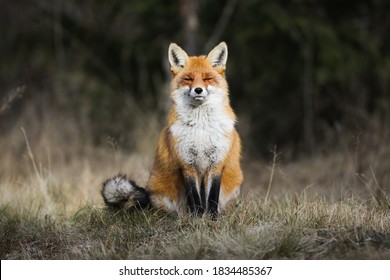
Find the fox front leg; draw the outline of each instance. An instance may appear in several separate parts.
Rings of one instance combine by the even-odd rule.
[[[202,206],[199,191],[198,193],[197,181],[194,176],[188,176],[184,175],[184,182],[186,191],[187,201],[189,208],[191,214],[196,215],[202,215],[204,211],[204,209]]]
[[[218,206],[220,191],[221,181],[221,177],[222,176],[218,175],[216,176],[211,178],[211,185],[208,196],[207,202],[208,208],[207,206],[207,211],[209,212],[212,219],[216,219],[218,215]]]

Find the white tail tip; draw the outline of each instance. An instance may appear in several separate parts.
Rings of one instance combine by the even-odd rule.
[[[122,175],[117,175],[116,177],[109,179],[103,184],[103,188],[102,193],[104,199],[107,204],[115,204],[122,203],[127,201],[131,194],[131,193],[135,191],[135,188],[127,178]]]

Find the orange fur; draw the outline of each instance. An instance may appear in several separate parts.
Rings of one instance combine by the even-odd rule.
[[[148,190],[155,195],[153,202],[161,207],[166,208],[161,200],[162,197],[167,197],[174,205],[181,205],[180,199],[185,198],[185,194],[183,174],[189,175],[195,177],[200,181],[202,177],[210,173],[214,175],[221,174],[221,190],[227,197],[242,185],[243,175],[240,165],[240,159],[241,147],[239,135],[234,128],[230,133],[225,135],[231,143],[231,147],[223,160],[205,174],[199,174],[198,170],[192,166],[185,163],[178,153],[176,145],[176,140],[170,131],[170,127],[178,120],[177,106],[173,103],[169,111],[166,127],[163,129],[158,142],[156,155],[153,167],[148,184]],[[200,56],[198,57],[189,57],[185,66],[182,69],[172,68],[171,95],[178,87],[187,86],[191,88],[201,87],[206,88],[210,85],[222,88],[227,98],[223,104],[226,115],[230,116],[233,120],[237,119],[229,103],[228,93],[228,87],[225,77],[225,68],[213,68],[206,56]],[[212,77],[212,79],[206,79]]]
[[[149,179],[147,187],[143,188],[121,174],[109,179],[103,184],[102,194],[106,205],[113,207],[146,207],[150,205],[172,212],[185,212],[189,210],[191,214],[201,214],[205,211],[209,212],[214,219],[227,203],[238,196],[243,179],[240,163],[241,144],[239,136],[235,128],[236,117],[230,105],[228,85],[225,76],[225,67],[227,59],[227,47],[225,43],[219,43],[207,56],[189,57],[184,50],[175,44],[170,44],[168,56],[173,76],[170,87],[171,107],[169,111],[165,127],[162,131],[158,141],[154,163]]]

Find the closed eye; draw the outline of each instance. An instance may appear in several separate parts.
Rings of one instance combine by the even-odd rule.
[[[213,79],[212,77],[207,77],[202,80],[206,81],[209,81]]]
[[[184,77],[183,80],[188,81],[193,81],[193,78],[189,77]]]

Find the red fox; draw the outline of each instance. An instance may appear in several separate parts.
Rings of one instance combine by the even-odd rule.
[[[206,56],[197,56],[189,57],[185,51],[174,43],[169,44],[168,57],[173,77],[170,86],[171,106],[168,115],[165,128],[161,132],[157,146],[155,159],[147,186],[142,188],[122,175],[109,179],[103,184],[102,195],[107,206],[117,208],[154,207],[171,212],[183,213],[188,212],[195,215],[200,215],[207,211],[214,219],[229,201],[238,197],[243,179],[243,175],[240,165],[241,144],[239,135],[235,129],[236,117],[230,105],[228,86],[225,76],[225,71],[228,53],[226,42],[221,42]]]

